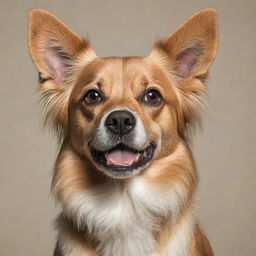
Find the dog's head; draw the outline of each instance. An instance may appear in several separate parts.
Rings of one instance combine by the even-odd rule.
[[[50,122],[65,142],[71,145],[74,150],[81,158],[88,159],[100,170],[110,176],[118,178],[125,178],[137,174],[156,159],[160,158],[173,151],[179,140],[186,140],[187,129],[199,120],[197,108],[200,103],[200,98],[205,91],[204,83],[207,73],[216,53],[217,39],[216,12],[211,9],[202,10],[194,15],[184,23],[171,35],[167,39],[157,42],[148,57],[113,57],[103,58],[97,57],[87,40],[81,38],[74,33],[53,15],[43,10],[35,9],[30,12],[29,43],[32,58],[39,71],[40,88],[45,108],[46,120]]]

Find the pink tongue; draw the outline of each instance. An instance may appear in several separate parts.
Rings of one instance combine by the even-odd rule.
[[[140,155],[139,153],[134,153],[129,151],[121,150],[116,150],[110,153],[106,153],[105,156],[107,161],[107,165],[114,165],[129,166],[133,164],[134,163],[138,162]]]

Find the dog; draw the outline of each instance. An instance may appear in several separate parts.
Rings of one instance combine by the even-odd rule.
[[[213,256],[210,244],[200,227],[195,211],[195,195],[198,179],[195,163],[190,148],[190,131],[200,123],[200,108],[206,91],[205,84],[209,69],[216,55],[218,39],[216,13],[214,9],[208,8],[197,12],[183,23],[166,39],[157,41],[148,57],[97,57],[89,41],[78,36],[52,14],[42,9],[32,9],[29,14],[29,47],[33,62],[38,69],[45,124],[50,125],[56,133],[60,143],[60,148],[53,173],[52,190],[62,208],[56,222],[58,236],[54,256]]]

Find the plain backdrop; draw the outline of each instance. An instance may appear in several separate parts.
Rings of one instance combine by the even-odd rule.
[[[40,121],[40,110],[38,106],[37,87],[37,72],[31,61],[27,47],[27,15],[30,8],[44,8],[52,12],[60,18],[77,33],[84,36],[89,35],[98,56],[147,55],[156,39],[166,36],[195,11],[207,7],[216,7],[219,16],[220,38],[218,55],[212,68],[208,89],[209,99],[208,114],[204,119],[204,129],[196,135],[193,146],[201,179],[198,196],[198,212],[203,226],[212,244],[216,255],[253,256],[256,251],[256,202],[255,198],[256,180],[255,156],[256,128],[256,83],[256,0],[238,1],[232,0],[218,1],[195,0],[191,1],[177,0],[124,0],[110,0],[36,1],[0,0],[0,134],[0,256],[40,256],[51,255],[55,241],[55,232],[53,228],[53,221],[59,210],[50,194],[51,173],[57,150],[56,141],[51,134],[43,132]]]

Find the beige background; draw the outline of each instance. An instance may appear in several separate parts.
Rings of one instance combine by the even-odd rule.
[[[27,15],[29,8],[36,7],[44,8],[53,12],[78,33],[82,35],[89,35],[99,56],[118,55],[147,55],[155,39],[166,35],[194,12],[205,7],[216,7],[219,15],[220,33],[220,44],[217,58],[212,68],[209,84],[209,115],[205,120],[204,130],[194,139],[194,151],[197,160],[201,178],[199,193],[199,213],[203,225],[213,246],[216,255],[249,256],[256,255],[256,202],[255,198],[256,180],[255,156],[256,110],[255,106],[256,90],[256,0],[247,1],[165,0],[123,1],[119,0],[97,1],[82,0],[64,1],[36,1],[0,0],[0,89],[0,160],[0,256],[41,256],[50,255],[53,248],[55,235],[52,225],[54,217],[58,211],[50,194],[51,169],[56,155],[56,144],[52,135],[43,132],[40,126],[40,113],[37,104],[37,73],[30,59],[27,48]]]

